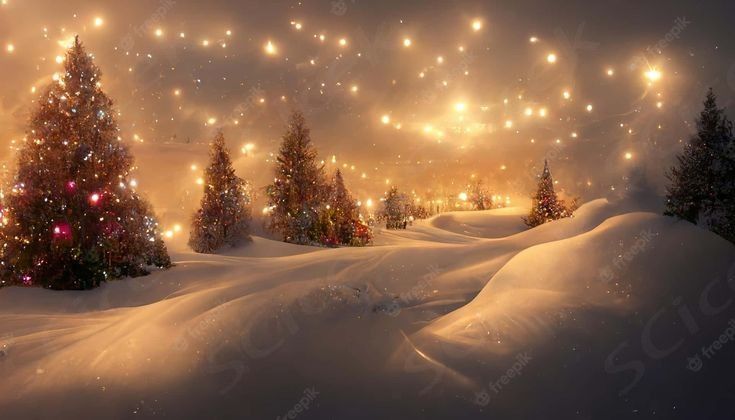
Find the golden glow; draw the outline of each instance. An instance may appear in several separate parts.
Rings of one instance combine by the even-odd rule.
[[[647,71],[644,74],[647,79],[652,82],[656,82],[662,78],[662,73],[659,69],[652,68]]]
[[[481,30],[483,26],[483,24],[481,20],[477,19],[472,22],[472,29],[476,32]]]
[[[348,42],[346,38],[342,38],[339,40],[339,44],[342,48],[343,47],[347,46]]]
[[[611,77],[614,76],[615,72],[614,69],[610,68],[609,67],[606,71],[606,74]]]
[[[412,40],[409,38],[404,38],[403,42],[403,46],[407,48],[411,46],[412,44]]]
[[[390,124],[391,120],[390,116],[386,114],[381,117],[381,122],[385,125],[386,125]]]
[[[161,28],[157,28],[155,31],[155,35],[158,37],[162,37],[163,35],[163,30]]]
[[[592,104],[588,104],[586,107],[587,112],[592,112],[593,110],[593,106]]]
[[[555,53],[549,53],[547,56],[547,62],[552,64],[557,62],[557,57]]]
[[[460,103],[456,103],[454,106],[455,111],[460,113],[465,111],[467,107],[465,103],[461,102]]]
[[[564,90],[566,91],[563,91],[562,95],[564,99],[569,100],[571,98],[571,94],[568,90]]]
[[[9,42],[6,46],[6,51],[9,53],[13,53],[15,51],[15,47],[14,44],[10,43]]]
[[[104,24],[104,20],[100,17],[96,17],[94,20],[94,26],[96,27],[100,27]]]
[[[442,64],[444,63],[444,59],[443,56],[438,56],[436,62],[437,60],[437,64]]]
[[[458,196],[458,198],[462,201],[467,201],[468,199],[468,194],[465,192],[461,192]]]
[[[633,158],[633,154],[630,152],[626,152],[624,156],[626,160],[631,160]]]
[[[268,40],[264,47],[264,50],[267,55],[273,55],[277,54],[277,49],[273,42],[270,40]]]
[[[537,43],[539,41],[538,37],[534,36],[532,36],[529,38],[529,42],[533,44]]]
[[[255,148],[255,145],[252,143],[246,143],[248,144],[243,145],[241,149],[241,153],[248,155],[252,153]]]

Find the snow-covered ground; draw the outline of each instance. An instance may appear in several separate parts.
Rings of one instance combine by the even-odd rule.
[[[376,230],[376,247],[324,249],[296,246],[255,236],[253,243],[218,256],[193,254],[180,243],[169,244],[177,267],[145,277],[112,282],[87,293],[10,288],[0,289],[0,418],[115,418],[164,416],[171,418],[278,418],[337,418],[619,418],[632,417],[731,418],[735,411],[731,403],[735,387],[735,328],[727,324],[735,315],[735,247],[711,233],[626,202],[612,202],[602,199],[585,204],[573,217],[526,231],[518,209],[443,214],[398,232]]]

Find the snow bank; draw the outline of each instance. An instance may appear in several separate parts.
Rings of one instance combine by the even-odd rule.
[[[550,408],[564,416],[604,417],[651,409],[649,394],[661,387],[658,413],[675,405],[682,412],[710,401],[703,394],[690,398],[679,391],[687,373],[684,354],[723,327],[722,320],[732,309],[697,321],[698,333],[688,333],[686,322],[673,316],[686,303],[694,314],[698,294],[735,259],[734,247],[706,231],[651,214],[629,212],[623,205],[599,199],[582,207],[575,218],[558,221],[532,230],[513,231],[509,213],[454,214],[397,232],[377,232],[378,247],[323,249],[290,245],[256,237],[252,243],[216,256],[186,252],[183,242],[170,244],[177,267],[147,277],[114,282],[90,292],[56,292],[34,289],[0,288],[0,410],[6,418],[124,417],[223,418],[259,418],[283,416],[308,392],[310,405],[303,418],[448,417],[486,418],[491,413],[509,417],[548,417]],[[682,337],[687,342],[666,358],[650,358],[641,344],[641,330],[659,308],[666,308],[666,316],[656,320],[656,346],[665,347]],[[520,353],[530,352],[519,377],[503,384],[498,395],[487,386],[519,361]],[[639,371],[623,367],[635,360],[643,361],[646,375],[622,397],[618,397]],[[713,304],[723,305],[730,290],[720,282],[713,285]],[[623,341],[629,342],[606,368],[606,359]],[[705,368],[695,379],[700,382],[716,380]],[[723,361],[733,359],[722,353],[716,366],[729,367]],[[731,388],[723,387],[712,398],[722,397]],[[610,412],[592,412],[597,403]],[[486,390],[493,398],[476,400]]]

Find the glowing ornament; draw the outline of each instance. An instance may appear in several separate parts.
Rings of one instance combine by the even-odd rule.
[[[92,193],[89,198],[89,202],[93,205],[97,205],[99,202],[101,198],[100,194],[96,193]]]

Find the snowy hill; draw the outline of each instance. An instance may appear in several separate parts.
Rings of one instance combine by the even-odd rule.
[[[723,348],[696,373],[686,368],[687,358],[722,334],[735,312],[735,290],[724,279],[735,276],[735,247],[707,231],[651,213],[637,212],[628,204],[596,200],[582,207],[575,217],[527,230],[516,219],[522,211],[513,209],[445,214],[417,224],[404,232],[377,231],[375,247],[330,249],[301,247],[256,237],[251,244],[219,256],[198,255],[171,243],[177,267],[147,277],[109,283],[91,292],[56,292],[34,289],[8,288],[0,290],[0,411],[11,417],[55,418],[82,414],[93,417],[282,418],[305,398],[298,418],[432,418],[545,417],[618,418],[637,415],[687,416],[706,408],[713,417],[729,414],[727,406],[715,404],[735,391],[731,381],[725,380],[735,346]]]

